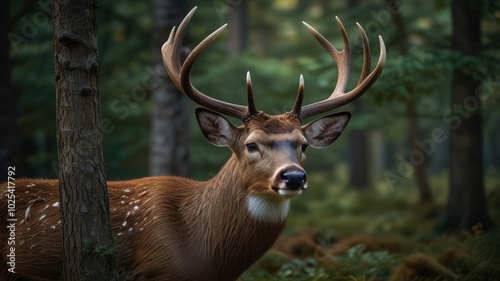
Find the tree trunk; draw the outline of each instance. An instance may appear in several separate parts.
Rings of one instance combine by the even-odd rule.
[[[97,43],[96,0],[77,0],[73,1],[53,0],[54,41],[54,60],[55,66],[57,141],[59,166],[59,199],[61,211],[63,263],[63,280],[113,280],[116,268],[116,261],[110,224],[109,205],[104,169],[100,96],[99,89],[99,65]]]
[[[152,112],[150,160],[150,175],[166,175],[170,174],[182,176],[187,176],[190,172],[189,135],[189,122],[191,113],[189,100],[173,85],[164,67],[161,54],[161,48],[167,39],[173,26],[178,26],[187,13],[187,2],[182,0],[153,0],[153,67],[155,75],[155,80],[159,82],[152,90]],[[187,47],[184,55],[188,54]]]
[[[418,115],[415,103],[415,101],[411,100],[406,103],[406,112],[407,116],[408,126],[410,145],[410,152],[414,157],[409,159],[411,164],[414,168],[414,172],[415,178],[419,192],[419,199],[420,203],[429,203],[433,202],[433,195],[430,189],[428,181],[427,170],[427,158],[428,156],[417,143],[421,138],[421,135],[418,126]]]
[[[422,203],[429,203],[433,201],[433,196],[428,182],[427,171],[427,159],[428,155],[417,145],[417,141],[421,140],[421,136],[418,124],[418,114],[415,102],[415,100],[411,100],[406,102],[406,111],[408,126],[408,132],[410,144],[410,155],[409,163],[413,166],[415,178],[419,192],[419,201]],[[393,13],[393,18],[396,24],[400,53],[405,57],[408,53],[408,49],[409,45],[408,36],[404,22],[400,12]],[[399,10],[401,4],[394,0],[388,0],[388,6]]]
[[[368,163],[368,151],[367,134],[365,130],[357,129],[353,129],[349,136],[348,152],[349,150],[349,186],[358,189],[362,189],[368,187],[369,178]],[[360,111],[361,105],[357,99],[354,103],[354,107],[353,114]]]
[[[478,81],[473,78],[474,71],[470,69],[456,68],[452,74],[452,108],[455,114],[451,123],[450,152],[450,179],[448,200],[444,218],[438,226],[439,230],[447,232],[462,230],[470,230],[474,226],[480,226],[488,229],[492,224],[487,209],[484,189],[483,168],[483,154],[482,121],[480,105],[480,99],[475,96],[476,92],[480,85]],[[453,28],[452,41],[454,50],[464,55],[474,55],[481,49],[481,25],[482,1],[477,1],[452,0],[452,24]]]
[[[349,135],[348,150],[349,174],[349,186],[358,189],[362,189],[368,187],[369,179],[368,162],[369,164],[368,155],[369,152],[368,147],[368,139],[366,130],[362,129],[353,129]],[[353,102],[354,109],[353,110],[353,115],[361,111],[362,106],[359,99]],[[347,3],[348,8],[355,8],[359,5],[359,1],[355,0],[348,0]],[[328,6],[327,2],[323,2],[324,7]]]
[[[247,0],[241,0],[238,4],[232,7],[230,14],[228,29],[229,37],[228,35],[229,49],[229,54],[232,55],[240,53],[247,47]]]

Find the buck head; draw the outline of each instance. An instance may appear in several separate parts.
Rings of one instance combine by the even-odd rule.
[[[247,77],[247,106],[233,104],[211,98],[198,91],[190,82],[190,72],[196,58],[210,45],[226,26],[219,28],[197,45],[181,65],[180,52],[182,39],[188,23],[196,9],[195,7],[186,17],[179,26],[178,30],[173,29],[167,41],[162,48],[163,62],[172,81],[185,95],[204,108],[196,109],[196,116],[204,136],[213,144],[219,146],[228,146],[233,152],[238,161],[240,175],[247,183],[248,193],[257,195],[261,198],[286,199],[299,195],[307,186],[307,177],[304,168],[306,147],[322,148],[334,142],[345,128],[351,116],[349,112],[334,113],[305,124],[301,124],[306,118],[326,112],[332,109],[348,103],[362,95],[375,81],[381,73],[385,62],[385,49],[383,41],[380,36],[380,58],[374,70],[370,72],[371,56],[367,37],[363,29],[358,25],[362,40],[364,55],[362,73],[357,85],[352,91],[345,92],[349,76],[351,54],[346,32],[341,22],[337,19],[344,43],[344,50],[337,51],[326,39],[310,26],[304,23],[307,28],[318,41],[333,57],[339,68],[337,85],[331,95],[326,99],[303,107],[304,81],[301,75],[298,93],[292,111],[279,115],[269,115],[257,110],[254,102],[251,80],[248,72]],[[234,126],[222,114],[243,120],[243,126]]]
[[[249,193],[271,199],[288,199],[299,195],[307,186],[307,177],[304,167],[306,156],[306,149],[310,146],[314,148],[322,148],[334,142],[345,128],[351,116],[350,112],[341,112],[320,118],[305,125],[301,125],[300,111],[296,113],[296,109],[300,110],[300,105],[296,104],[291,112],[280,115],[272,116],[256,110],[249,107],[248,112],[243,119],[245,123],[241,126],[234,126],[223,116],[215,112],[202,108],[196,108],[196,116],[201,130],[208,141],[217,146],[228,146],[238,158],[242,179],[246,184]],[[247,77],[247,96],[252,96],[250,77],[248,72]],[[299,92],[303,92],[303,82],[302,78]],[[301,103],[301,98],[297,102]],[[253,104],[252,99],[249,104]]]

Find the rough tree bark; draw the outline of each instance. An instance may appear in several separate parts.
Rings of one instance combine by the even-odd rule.
[[[469,230],[474,226],[480,225],[484,228],[489,228],[492,224],[487,208],[484,189],[483,168],[483,150],[482,121],[480,100],[476,95],[476,91],[479,87],[479,82],[473,77],[475,70],[468,68],[455,68],[452,74],[452,107],[455,111],[455,115],[451,116],[450,157],[450,176],[448,200],[444,218],[438,226],[438,230],[449,232],[457,231],[465,229]],[[455,51],[463,55],[473,55],[479,53],[481,46],[481,37],[482,1],[458,0],[452,0],[452,44]],[[464,109],[465,104],[466,106],[475,109],[470,111]]]
[[[63,249],[63,280],[114,280],[116,261],[110,224],[109,205],[104,169],[100,96],[99,89],[99,65],[97,45],[97,33],[96,4],[95,0],[53,0],[55,80],[56,84],[56,112],[59,171],[59,200],[61,208],[62,241]]]
[[[189,100],[174,86],[169,78],[163,65],[161,53],[161,48],[167,39],[173,26],[178,26],[188,11],[188,5],[187,1],[181,0],[153,0],[153,67],[156,81],[159,81],[158,85],[152,89],[152,109],[150,158],[150,175],[172,175],[187,176],[190,172],[189,135],[189,122],[191,113]],[[182,43],[186,46],[186,41]],[[185,53],[188,54],[187,47]]]

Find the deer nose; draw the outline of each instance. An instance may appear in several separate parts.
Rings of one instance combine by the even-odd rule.
[[[286,187],[292,189],[300,189],[304,188],[307,180],[305,171],[299,170],[293,169],[295,170],[284,170],[280,173],[280,177],[283,181],[284,182]]]

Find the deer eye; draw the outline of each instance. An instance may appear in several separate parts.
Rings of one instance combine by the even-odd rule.
[[[307,144],[303,144],[301,147],[302,152],[305,152],[309,145]]]
[[[246,144],[247,151],[251,153],[251,152],[255,152],[259,149],[258,148],[257,144],[252,142],[253,143],[250,143]]]

